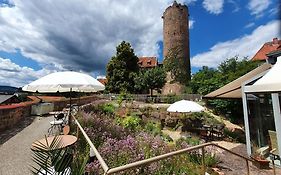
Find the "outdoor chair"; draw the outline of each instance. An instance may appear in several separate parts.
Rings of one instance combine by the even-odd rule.
[[[65,117],[64,113],[59,113],[58,115],[54,116],[54,120],[52,121],[50,121],[51,126],[48,130],[48,136],[51,135],[52,135],[57,132],[59,132],[59,133],[63,131],[63,127],[66,123]]]
[[[218,139],[219,139],[223,138],[224,134],[223,133],[224,126],[223,125],[220,125],[213,127],[211,131],[213,138],[214,136]]]
[[[281,161],[279,153],[277,139],[276,132],[271,130],[268,130],[269,135],[270,139],[270,147],[271,149],[269,154],[270,158],[272,161],[272,163],[274,174],[276,174],[275,165],[275,160],[277,160]]]
[[[269,135],[270,139],[270,143],[271,147],[270,154],[271,159],[278,160],[280,160],[279,152],[278,147],[276,132],[274,131],[268,130]]]

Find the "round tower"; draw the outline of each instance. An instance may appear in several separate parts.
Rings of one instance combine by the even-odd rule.
[[[166,9],[162,16],[163,20],[163,46],[164,44],[163,53],[164,59],[168,59],[170,54],[176,55],[176,59],[182,59],[178,61],[180,67],[184,72],[185,81],[190,81],[190,66],[189,31],[189,16],[188,7],[174,1],[174,3]],[[176,83],[178,84],[168,86],[168,88],[165,84],[163,94],[174,93],[179,94],[181,90],[179,89],[180,83]],[[172,81],[171,76],[167,75],[168,84]],[[177,86],[173,88],[172,86]]]

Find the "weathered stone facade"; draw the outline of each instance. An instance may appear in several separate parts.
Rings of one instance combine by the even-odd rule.
[[[188,75],[187,80],[190,80],[190,60],[189,37],[189,19],[188,6],[179,4],[175,1],[174,1],[173,5],[168,7],[163,14],[162,19],[163,17],[163,39],[164,45],[163,52],[164,60],[172,52],[177,52],[178,59],[184,59],[180,61],[183,67],[186,68],[187,74]],[[179,83],[171,83],[171,79],[167,75],[167,83],[163,89],[163,94],[170,94],[168,93],[180,94],[183,89]]]

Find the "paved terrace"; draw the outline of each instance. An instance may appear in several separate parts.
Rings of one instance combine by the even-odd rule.
[[[53,116],[46,117],[33,117],[27,118],[24,122],[20,124],[19,128],[11,130],[7,132],[0,134],[0,175],[17,175],[22,174],[27,175],[32,174],[30,170],[32,163],[30,146],[35,140],[43,138],[47,131],[50,126],[50,121],[53,120]]]

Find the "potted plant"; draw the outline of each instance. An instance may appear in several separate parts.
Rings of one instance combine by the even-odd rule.
[[[260,169],[268,169],[269,167],[269,165],[270,161],[265,158],[264,155],[263,155],[259,152],[257,148],[255,148],[257,149],[253,148],[254,152],[251,156],[251,157],[254,161],[253,162],[254,165]]]

